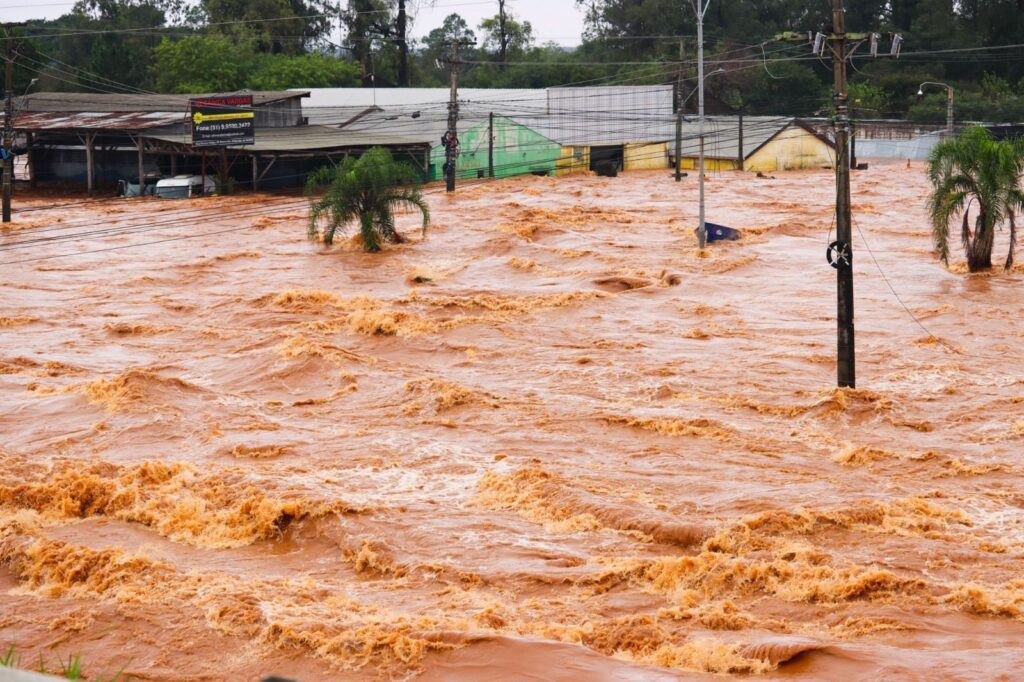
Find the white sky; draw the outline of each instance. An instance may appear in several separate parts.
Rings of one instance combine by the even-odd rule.
[[[506,3],[509,10],[517,19],[529,21],[533,28],[533,33],[538,43],[552,41],[564,45],[578,45],[583,28],[584,11],[576,6],[575,0],[510,0]],[[496,0],[437,0],[433,3],[428,0],[413,0],[413,4],[419,6],[412,33],[417,37],[423,36],[442,24],[445,17],[452,13],[460,13],[480,39],[477,27],[481,20],[496,15],[498,4]]]
[[[575,45],[579,43],[583,25],[583,10],[577,8],[575,0],[508,0],[508,6],[513,15],[532,24],[534,35],[539,43],[551,41],[564,45]],[[441,24],[446,16],[452,13],[459,13],[476,33],[480,19],[495,15],[497,11],[497,0],[410,0],[410,9],[416,11],[411,33],[416,38],[422,37]],[[0,20],[17,22],[33,19],[53,19],[71,10],[74,1],[43,0],[33,4],[24,0],[0,0]]]

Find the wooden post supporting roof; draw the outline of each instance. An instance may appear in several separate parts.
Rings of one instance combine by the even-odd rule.
[[[37,181],[34,148],[34,136],[32,131],[26,132],[27,152],[27,161],[29,174],[30,186],[34,190],[37,186]]]
[[[144,143],[141,135],[136,135],[136,142],[138,154],[138,168],[139,190],[139,197],[144,196],[145,184],[144,161]]]
[[[87,175],[87,190],[89,194],[93,194],[94,188],[95,164],[95,151],[94,146],[96,133],[90,132],[85,134],[86,163],[87,167],[86,171]]]

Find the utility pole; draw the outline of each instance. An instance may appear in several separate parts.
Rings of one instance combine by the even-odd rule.
[[[698,74],[698,107],[699,167],[698,171],[699,199],[698,245],[701,250],[706,247],[705,194],[705,166],[704,151],[705,147],[704,126],[704,73],[703,50],[703,20],[711,0],[692,0],[697,20]]]
[[[876,57],[880,35],[876,33],[845,33],[845,0],[831,0],[832,22],[829,35],[819,32],[812,39],[813,53],[822,57],[827,42],[831,52],[834,80],[836,191],[835,219],[837,238],[828,245],[827,260],[836,271],[837,279],[837,386],[852,388],[856,386],[853,271],[852,266],[852,222],[850,193],[851,147],[851,131],[846,74],[846,62],[861,43],[869,43],[871,56]],[[890,56],[898,59],[903,38],[901,34],[892,34]],[[777,40],[806,41],[809,34],[786,32],[776,36]],[[847,41],[856,41],[852,49],[848,51]]]
[[[14,165],[13,155],[14,139],[13,118],[14,114],[13,105],[13,31],[9,23],[6,27],[5,69],[5,93],[3,138],[2,145],[6,152],[6,158],[3,162],[2,205],[2,223],[11,223],[11,196]]]
[[[499,70],[504,70],[507,57],[508,36],[507,35],[507,17],[505,9],[506,0],[498,0],[499,12],[499,62],[500,60]]]
[[[495,178],[494,171],[494,113],[490,111],[489,116],[488,139],[488,177]]]
[[[850,129],[846,75],[846,45],[844,0],[832,0],[832,32],[830,38],[831,44],[834,82],[836,163],[836,224],[837,240],[830,245],[830,260],[837,273],[837,380],[840,387],[855,387],[854,298],[852,259],[852,233],[851,226],[849,145]]]
[[[457,124],[458,118],[458,74],[461,61],[459,55],[460,45],[467,44],[456,39],[451,42],[450,79],[450,98],[448,106],[448,128],[443,140],[446,152],[445,174],[446,180],[446,192],[455,192],[455,175],[458,150]]]
[[[680,38],[679,49],[679,65],[677,70],[676,99],[675,140],[675,170],[674,174],[675,182],[681,182],[682,127],[683,111],[683,82],[682,65],[684,54],[684,41]]]
[[[397,16],[396,23],[397,44],[399,53],[398,74],[398,87],[409,87],[408,56],[407,25],[406,0],[398,0]]]
[[[737,166],[738,170],[743,171],[744,170],[745,159],[743,133],[743,111],[741,106],[738,116],[738,127]]]

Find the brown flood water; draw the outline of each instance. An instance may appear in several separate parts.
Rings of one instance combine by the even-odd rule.
[[[272,672],[301,679],[542,680],[663,680],[729,673],[800,679],[1012,679],[1024,666],[1024,327],[1021,273],[974,277],[947,271],[931,256],[922,167],[876,165],[854,175],[854,214],[891,283],[927,332],[896,302],[857,235],[858,390],[834,390],[835,278],[824,259],[834,194],[831,172],[711,175],[708,219],[742,228],[747,238],[698,253],[692,231],[697,211],[694,178],[675,185],[664,171],[618,177],[518,178],[428,195],[435,220],[429,236],[372,256],[347,246],[327,252],[306,242],[302,203],[272,196],[170,202],[103,202],[28,214],[0,243],[24,240],[58,218],[69,233],[149,219],[161,229],[0,253],[3,261],[134,243],[234,227],[250,229],[163,244],[3,266],[0,281],[0,650],[15,642],[24,662],[81,653],[88,676],[120,670],[145,680],[251,680]],[[250,215],[277,204],[273,217]]]

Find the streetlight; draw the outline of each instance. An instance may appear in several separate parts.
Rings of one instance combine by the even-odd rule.
[[[923,85],[935,85],[947,88],[947,122],[946,127],[948,136],[953,136],[953,89],[949,84],[938,82],[925,81],[920,84],[917,94],[920,97],[924,96]]]
[[[690,0],[696,16],[697,22],[698,63],[698,98],[699,120],[699,214],[698,237],[699,248],[703,249],[706,244],[706,233],[704,203],[704,81],[703,44],[703,20],[711,0]]]
[[[706,244],[705,198],[704,180],[705,166],[704,104],[703,95],[704,81],[709,77],[726,71],[720,67],[709,74],[703,75],[703,52],[701,47],[699,52],[698,73],[699,82],[698,86],[699,108],[699,125],[698,129],[699,137],[699,215],[698,236],[699,248],[703,249]],[[698,32],[702,34],[702,29]],[[705,4],[705,12],[707,7]]]

